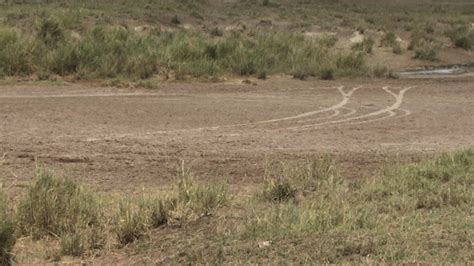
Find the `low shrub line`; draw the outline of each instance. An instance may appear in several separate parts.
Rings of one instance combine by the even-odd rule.
[[[50,75],[72,76],[78,79],[97,78],[112,78],[121,77],[133,79],[146,79],[155,75],[174,76],[177,80],[189,77],[211,77],[228,74],[264,76],[279,73],[289,74],[301,79],[312,76],[327,79],[340,76],[357,75],[368,75],[370,69],[366,66],[363,54],[356,51],[343,53],[332,49],[335,42],[327,38],[313,39],[305,38],[302,34],[277,32],[253,32],[249,36],[236,33],[222,38],[209,38],[201,34],[188,31],[174,32],[160,32],[138,33],[130,29],[107,27],[95,27],[81,36],[63,29],[59,23],[52,19],[44,19],[39,23],[36,35],[28,36],[13,29],[0,29],[0,76],[37,75],[39,79],[47,79]],[[222,35],[218,28],[211,32],[216,36]]]

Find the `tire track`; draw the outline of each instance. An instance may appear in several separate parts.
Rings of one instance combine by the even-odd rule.
[[[382,89],[389,94],[395,98],[395,102],[390,106],[367,114],[353,117],[349,117],[345,119],[334,120],[321,123],[314,124],[296,127],[292,127],[280,128],[278,130],[284,129],[289,130],[305,130],[317,128],[321,126],[331,125],[338,124],[342,124],[348,122],[369,118],[381,115],[387,113],[390,115],[382,119],[386,119],[395,115],[396,114],[392,115],[393,111],[399,109],[403,101],[404,96],[406,92],[415,87],[408,87],[403,89],[397,94],[388,89],[388,87],[383,87]],[[368,122],[375,121],[374,119],[370,119],[372,120],[367,120]],[[380,118],[376,118],[377,120],[381,120]]]
[[[338,92],[342,95],[342,100],[338,103],[327,108],[322,109],[308,112],[292,116],[249,123],[244,123],[228,125],[218,126],[210,126],[195,128],[188,129],[168,130],[148,132],[140,135],[144,137],[163,134],[190,132],[211,131],[215,131],[221,129],[262,125],[285,121],[290,121],[323,113],[337,110],[344,107],[349,101],[352,96],[360,87],[356,87],[352,88],[349,92],[345,92],[343,85],[337,88]],[[138,137],[137,134],[126,133],[128,134],[121,134],[113,136],[109,136],[101,138],[90,138],[86,140],[91,141],[109,140],[110,138],[119,139],[129,137]]]

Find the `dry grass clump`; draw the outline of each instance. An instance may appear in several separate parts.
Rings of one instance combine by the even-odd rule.
[[[61,249],[63,255],[82,255],[89,250],[100,249],[104,243],[104,230],[103,211],[99,202],[96,197],[92,194],[68,179],[55,178],[52,173],[40,169],[37,174],[37,178],[35,184],[29,188],[27,195],[18,207],[17,225],[22,235],[30,235],[37,239],[43,238],[49,236],[58,237],[61,241]]]
[[[137,198],[128,198],[119,203],[119,211],[115,217],[114,228],[119,244],[124,245],[131,243],[143,236],[148,230],[168,224],[179,225],[189,221],[195,220],[201,217],[213,215],[217,209],[226,202],[227,192],[226,184],[222,182],[216,182],[204,184],[198,184],[195,180],[191,171],[183,167],[177,179],[176,187],[174,191],[167,195],[151,194],[153,195],[143,195]]]

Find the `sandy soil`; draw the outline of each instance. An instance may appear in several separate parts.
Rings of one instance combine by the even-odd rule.
[[[474,77],[465,76],[453,78],[390,80],[298,81],[285,77],[276,77],[266,81],[258,81],[256,85],[234,82],[215,84],[165,84],[158,90],[138,90],[95,87],[86,85],[48,86],[28,85],[0,86],[0,176],[11,195],[19,195],[34,177],[35,164],[41,163],[61,174],[69,176],[101,191],[126,191],[167,184],[175,177],[176,168],[183,159],[200,177],[219,176],[228,177],[233,184],[251,184],[259,180],[266,162],[273,160],[293,161],[329,154],[338,159],[347,178],[375,173],[385,161],[394,159],[409,160],[430,153],[474,146]]]

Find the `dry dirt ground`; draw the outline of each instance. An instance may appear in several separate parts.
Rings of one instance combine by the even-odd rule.
[[[56,86],[24,85],[0,86],[0,178],[12,198],[18,197],[33,180],[35,165],[40,163],[62,175],[69,176],[99,191],[130,191],[169,184],[175,175],[176,168],[182,160],[202,178],[213,176],[227,177],[233,185],[250,185],[259,181],[266,163],[275,160],[295,161],[328,154],[336,158],[348,179],[376,172],[388,160],[411,160],[430,153],[474,146],[474,76],[445,78],[386,80],[299,81],[286,77],[274,77],[269,80],[248,84],[239,81],[215,84],[164,84],[157,90],[107,88],[78,84]]]

